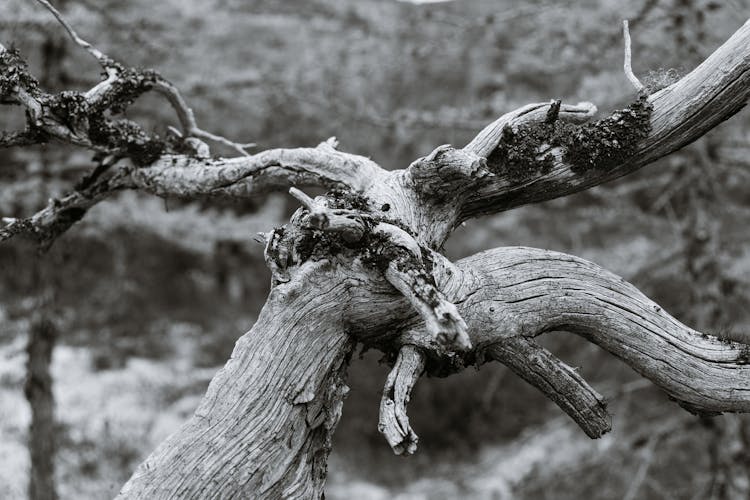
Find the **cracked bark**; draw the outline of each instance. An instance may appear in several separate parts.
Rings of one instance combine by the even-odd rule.
[[[493,359],[504,363],[559,405],[593,438],[609,430],[609,419],[600,396],[573,370],[534,343],[533,337],[552,331],[567,331],[583,336],[623,360],[688,410],[703,414],[750,411],[750,346],[702,334],[680,323],[632,286],[593,263],[568,255],[521,247],[495,248],[452,264],[438,250],[461,220],[574,193],[631,172],[693,141],[744,106],[750,93],[750,22],[746,24],[700,66],[677,83],[591,124],[595,107],[589,103],[570,105],[556,101],[529,105],[509,113],[487,126],[463,149],[441,146],[403,170],[386,171],[366,158],[337,151],[330,141],[313,148],[271,150],[237,158],[211,160],[186,105],[173,86],[166,90],[184,128],[180,149],[197,144],[188,154],[166,144],[154,158],[119,142],[114,128],[108,141],[91,142],[88,115],[77,117],[78,127],[62,129],[61,120],[40,106],[40,98],[57,99],[30,84],[16,83],[6,98],[26,107],[31,126],[62,141],[109,154],[111,165],[96,168],[77,189],[27,219],[11,220],[0,231],[0,240],[25,234],[49,245],[96,203],[121,189],[137,189],[158,195],[190,198],[219,195],[239,199],[265,191],[312,185],[338,189],[314,200],[293,190],[303,205],[287,225],[266,234],[265,258],[274,276],[271,292],[255,326],[238,341],[230,360],[215,377],[193,418],[163,443],[139,467],[117,498],[322,498],[331,439],[346,394],[345,369],[356,342],[383,351],[394,363],[381,406],[381,428],[396,453],[413,453],[418,440],[405,415],[409,392],[420,374],[443,376]],[[113,95],[112,82],[129,75],[164,90],[168,84],[153,72],[135,72],[116,64],[87,44],[76,41],[101,62],[109,77],[81,97],[94,109]]]

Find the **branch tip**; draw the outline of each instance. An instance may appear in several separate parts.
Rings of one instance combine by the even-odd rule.
[[[97,49],[88,42],[81,38],[67,21],[63,17],[59,11],[47,0],[35,0],[48,10],[57,20],[67,32],[72,40],[78,45],[90,54],[106,69],[113,67],[113,60]]]
[[[628,20],[623,20],[624,55],[624,66],[623,64],[625,75],[638,92],[640,92],[644,89],[644,85],[640,81],[635,75],[632,70],[631,59],[631,40]]]
[[[410,398],[411,391],[424,370],[425,362],[424,354],[417,348],[411,345],[404,345],[400,349],[395,363],[386,380],[381,401],[378,429],[384,436],[396,455],[411,455],[417,450],[418,437],[411,427],[406,410],[406,406]]]
[[[312,212],[315,208],[314,200],[305,193],[299,189],[295,187],[289,187],[289,193],[303,205],[307,209]]]

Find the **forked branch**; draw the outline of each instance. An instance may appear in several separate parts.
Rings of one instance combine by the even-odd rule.
[[[635,115],[628,110],[616,112],[608,119],[582,126],[579,130],[571,129],[569,134],[555,134],[555,128],[533,140],[534,124],[540,121],[524,113],[513,118],[505,127],[521,130],[522,134],[503,137],[501,133],[491,135],[498,139],[493,153],[515,145],[519,139],[526,142],[525,147],[537,146],[536,154],[528,154],[523,171],[502,163],[497,164],[494,176],[486,178],[477,189],[470,191],[462,206],[458,221],[485,214],[508,210],[521,205],[543,201],[571,194],[628,174],[691,143],[744,107],[750,95],[750,20],[700,65],[679,81],[648,96]],[[485,152],[491,147],[489,142],[480,150]],[[622,132],[617,132],[618,124],[623,126]]]
[[[451,296],[466,297],[457,306],[469,325],[468,334],[475,349],[463,354],[464,363],[444,357],[444,352],[423,341],[424,335],[411,330],[403,336],[405,346],[419,351],[406,353],[416,359],[428,357],[427,374],[446,375],[431,369],[454,371],[473,362],[500,361],[565,411],[591,438],[598,438],[612,428],[604,399],[580,374],[534,341],[534,337],[551,332],[570,332],[581,336],[621,359],[691,413],[713,415],[725,412],[750,412],[750,345],[696,331],[682,324],[624,280],[592,263],[570,255],[526,247],[503,247],[477,254],[457,262],[451,276],[442,278],[452,290]],[[412,428],[390,425],[384,433],[391,447],[412,442]],[[397,362],[386,384],[384,399],[397,376],[402,376],[412,387],[416,379]],[[404,404],[402,421],[406,421]],[[403,453],[403,446],[394,451]]]
[[[662,389],[682,406],[695,413],[750,412],[750,346],[696,331],[682,324],[624,280],[592,263],[570,255],[523,247],[506,247],[480,253],[457,262],[459,268],[481,277],[470,300],[460,304],[460,308],[469,325],[482,325],[469,329],[470,337],[479,350],[488,349],[491,356],[498,358],[542,390],[565,410],[591,435],[607,430],[608,423],[601,399],[583,380],[550,354],[535,347],[528,339],[548,332],[565,331],[580,335],[618,357]]]
[[[486,127],[461,150],[450,150],[444,146],[412,165],[409,170],[416,180],[415,189],[431,197],[450,197],[458,206],[459,215],[455,217],[454,226],[467,219],[571,194],[628,174],[694,141],[741,109],[750,97],[750,20],[697,68],[676,83],[647,96],[630,68],[629,33],[624,28],[626,52],[625,65],[627,75],[639,91],[639,99],[626,109],[616,111],[604,119],[584,124],[596,111],[594,104],[562,105],[557,101],[527,105],[506,114]]]

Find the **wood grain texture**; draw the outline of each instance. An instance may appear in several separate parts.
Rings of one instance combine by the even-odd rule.
[[[586,260],[566,254],[524,247],[505,247],[480,253],[457,262],[457,268],[472,275],[468,291],[464,286],[456,292],[470,297],[458,305],[469,326],[469,335],[477,349],[481,350],[511,337],[531,338],[545,333],[561,331],[575,333],[593,342],[622,360],[665,391],[669,396],[691,411],[705,413],[750,411],[750,346],[696,331],[681,323],[623,279]]]
[[[653,107],[650,122],[650,131],[645,139],[639,143],[631,157],[619,165],[605,169],[591,169],[583,174],[577,172],[557,155],[551,169],[534,177],[516,181],[500,176],[489,179],[466,199],[462,206],[458,222],[477,216],[508,210],[526,204],[539,202],[571,194],[628,174],[694,141],[744,107],[750,95],[750,21],[748,21],[700,65],[677,82],[649,96],[648,101]],[[539,111],[550,109],[548,105],[534,114],[524,113],[505,122],[503,126],[518,126],[531,120],[540,121]],[[501,134],[494,130],[492,137],[500,141]],[[487,151],[490,146],[484,145],[480,150]]]
[[[695,413],[750,412],[750,346],[717,338],[686,327],[622,279],[581,258],[522,246],[489,250],[452,264],[438,251],[456,226],[467,219],[577,192],[629,173],[690,143],[741,109],[750,95],[750,22],[744,25],[701,65],[678,82],[638,101],[643,122],[629,135],[631,109],[583,126],[594,114],[593,104],[537,103],[510,112],[483,129],[464,149],[440,146],[405,169],[386,171],[367,158],[337,151],[328,141],[315,148],[277,149],[249,155],[226,159],[210,159],[203,139],[225,140],[200,130],[175,87],[154,72],[129,69],[94,51],[109,77],[88,92],[74,94],[76,115],[58,116],[45,110],[41,102],[63,98],[43,93],[29,76],[3,99],[25,106],[30,129],[39,128],[38,136],[21,132],[5,136],[4,145],[52,138],[101,153],[106,157],[74,190],[27,219],[11,220],[0,231],[0,240],[26,234],[48,245],[74,224],[94,204],[123,189],[135,189],[165,197],[223,196],[239,200],[266,191],[310,185],[347,191],[343,199],[331,192],[314,200],[294,191],[304,205],[285,227],[268,233],[265,257],[274,277],[271,292],[254,327],[238,341],[231,358],[215,377],[195,414],[142,463],[120,493],[119,499],[322,498],[331,439],[346,393],[345,370],[355,342],[382,350],[394,363],[381,404],[381,428],[394,451],[412,454],[418,441],[405,416],[409,393],[421,373],[443,376],[493,359],[502,362],[560,406],[593,438],[610,429],[603,399],[580,376],[532,340],[547,332],[566,331],[580,335],[621,359],[687,409]],[[185,134],[175,145],[158,139],[135,124],[100,120],[122,93],[119,84],[135,85],[136,95],[152,89],[162,92],[176,110]],[[610,125],[630,138],[616,156],[581,150],[575,159],[569,151]],[[515,139],[524,161],[501,155]],[[14,55],[0,46],[4,63],[20,67]],[[575,142],[552,140],[562,131],[574,135]],[[328,202],[350,205],[329,212]],[[607,138],[610,146],[620,138]]]
[[[318,498],[322,496],[331,437],[340,416],[344,397],[348,391],[344,379],[347,359],[353,346],[344,329],[342,310],[339,304],[347,299],[347,283],[325,262],[305,264],[300,270],[297,282],[279,285],[273,289],[254,327],[238,341],[230,359],[212,381],[206,394],[192,418],[153,452],[139,467],[117,498],[169,499],[280,498]]]

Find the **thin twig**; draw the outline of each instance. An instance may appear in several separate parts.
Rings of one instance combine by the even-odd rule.
[[[624,71],[626,76],[631,83],[639,92],[643,90],[644,86],[634,74],[632,70],[631,61],[631,38],[630,36],[628,20],[623,20],[624,53]]]
[[[237,143],[226,138],[206,131],[198,127],[192,110],[188,105],[177,88],[168,81],[159,77],[154,88],[166,97],[176,112],[186,137],[193,137],[210,140],[232,148],[245,156],[250,156],[245,149],[255,147],[255,143]],[[46,0],[35,0],[50,11],[68,33],[74,42],[92,55],[107,70],[108,78],[87,92],[86,97],[90,98],[95,96],[100,92],[106,91],[118,77],[118,68],[113,59],[108,56],[80,37],[72,27],[55,7]]]
[[[94,47],[88,42],[82,39],[75,31],[70,24],[65,21],[60,12],[51,4],[46,0],[35,0],[53,14],[58,21],[66,30],[74,42],[88,52],[99,61],[100,64],[106,68],[112,67],[112,59]]]
[[[246,149],[256,146],[256,143],[237,143],[226,138],[206,131],[198,127],[193,111],[188,105],[178,88],[166,79],[159,77],[155,83],[154,90],[164,95],[175,111],[184,133],[185,137],[194,137],[214,141],[230,147],[245,156],[250,156]]]

